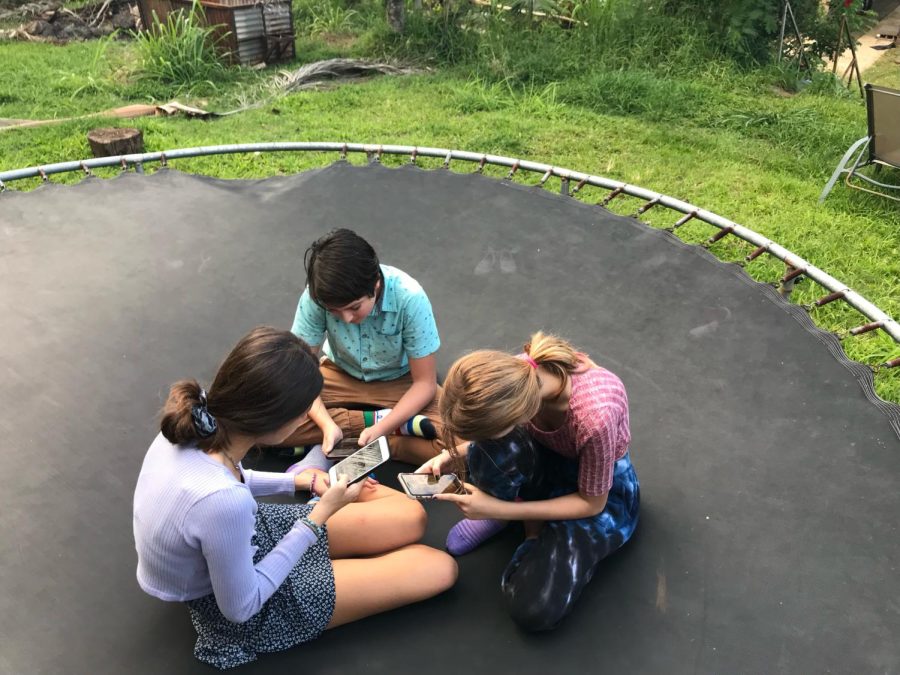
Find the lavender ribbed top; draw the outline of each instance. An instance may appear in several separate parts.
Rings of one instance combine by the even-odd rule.
[[[253,617],[277,589],[316,538],[309,528],[299,522],[257,565],[252,562],[257,547],[251,545],[257,509],[255,497],[276,494],[294,494],[294,475],[241,469],[245,482],[238,482],[226,467],[196,447],[172,445],[160,433],[151,445],[144,459],[134,495],[133,526],[138,559],[137,580],[142,589],[150,595],[169,601],[187,601],[213,593],[223,616],[239,624]]]

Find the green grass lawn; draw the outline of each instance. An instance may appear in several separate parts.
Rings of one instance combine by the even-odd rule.
[[[438,146],[521,157],[606,176],[676,196],[735,220],[785,245],[858,291],[894,317],[900,317],[900,204],[838,186],[823,207],[816,207],[817,196],[846,147],[866,132],[865,108],[853,95],[785,94],[766,75],[741,75],[725,69],[680,80],[644,72],[597,70],[552,86],[521,87],[487,82],[460,68],[403,78],[381,78],[364,83],[290,95],[262,108],[214,121],[154,118],[112,122],[142,128],[147,150],[245,142],[282,141],[337,141]],[[90,42],[65,46],[0,43],[0,61],[7,65],[0,87],[0,118],[60,118],[167,96],[134,80],[130,68],[135,58],[131,45],[114,42],[105,46]],[[31,129],[0,131],[0,170],[89,157],[86,132],[109,122],[90,119]],[[179,161],[179,169],[222,177],[259,177],[299,171],[336,158],[310,154],[270,154]],[[900,355],[900,347],[880,331],[843,341],[848,355],[872,366]],[[208,90],[205,98],[182,97],[181,101],[224,110],[272,71],[241,74],[235,82]],[[842,331],[866,321],[838,302],[813,312],[814,320],[827,330]],[[900,402],[900,368],[876,374],[877,391],[883,398]],[[753,278],[772,281],[784,268],[764,256],[746,267]],[[751,249],[728,238],[712,247],[725,260],[740,260]],[[804,304],[826,293],[808,281],[798,286],[793,299]],[[690,225],[678,231],[689,241],[700,242],[712,233],[711,227]],[[664,210],[651,210],[645,219],[654,226],[670,226],[678,216]],[[299,63],[330,50],[319,41],[298,55]],[[880,65],[872,73],[889,85],[896,73],[890,64]],[[630,214],[640,204],[625,198],[612,203],[617,211]],[[596,203],[603,193],[589,190],[579,197]],[[900,171],[881,174],[900,183]],[[79,180],[75,174],[53,180]]]

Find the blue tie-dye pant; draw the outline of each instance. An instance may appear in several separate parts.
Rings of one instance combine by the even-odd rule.
[[[595,516],[586,518],[545,522],[537,538],[527,539],[517,549],[501,578],[501,590],[511,616],[524,629],[536,631],[553,629],[569,613],[586,585],[592,578],[601,560],[622,546],[631,536],[638,522],[640,497],[639,483],[628,453],[615,464],[613,484],[604,510]],[[540,445],[522,429],[518,428],[503,438],[470,444],[467,458],[471,482],[486,492],[500,499],[532,501],[553,498],[577,491],[578,463]]]

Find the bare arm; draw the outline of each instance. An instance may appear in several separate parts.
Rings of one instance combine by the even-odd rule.
[[[413,382],[388,415],[378,423],[367,429],[360,436],[360,446],[379,436],[392,433],[401,425],[431,403],[437,393],[437,383],[436,358],[434,353],[425,357],[409,360],[410,372]]]
[[[309,411],[308,416],[322,431],[323,436],[322,445],[322,451],[327,455],[331,450],[343,437],[343,433],[339,426],[334,422],[331,416],[328,412],[321,398],[317,397],[313,403]]]
[[[551,499],[536,501],[508,502],[495,498],[467,483],[468,495],[443,494],[435,496],[438,500],[453,501],[468,518],[477,519],[492,518],[502,520],[541,521],[578,519],[596,515],[604,509],[608,498],[608,492],[596,497],[574,493]]]

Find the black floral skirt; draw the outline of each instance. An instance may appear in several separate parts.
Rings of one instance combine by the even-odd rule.
[[[310,547],[282,584],[256,615],[244,623],[233,623],[223,616],[212,594],[187,602],[193,624],[198,634],[194,652],[197,659],[221,669],[235,667],[255,660],[258,653],[280,651],[314,639],[324,631],[333,614],[335,602],[335,585],[332,563],[328,555],[327,535]],[[259,548],[254,557],[254,564],[267,555],[291,529],[299,518],[310,513],[312,504],[275,504],[259,503],[256,519],[256,532],[251,542]]]

